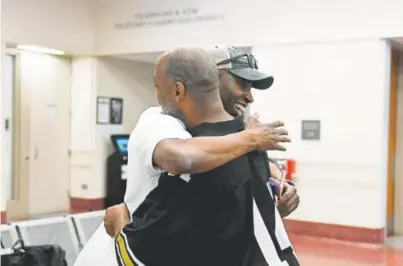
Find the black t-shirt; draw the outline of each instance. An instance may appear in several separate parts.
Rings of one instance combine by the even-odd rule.
[[[148,266],[196,266],[200,265],[221,266],[229,265],[234,266],[259,266],[266,265],[254,238],[253,227],[253,200],[250,168],[247,156],[242,156],[214,170],[199,174],[192,175],[189,183],[176,176],[171,176],[166,173],[162,174],[157,187],[151,191],[144,201],[136,210],[132,216],[133,222],[124,228],[123,233],[129,250],[143,263]],[[243,130],[243,121],[238,119],[215,123],[205,123],[188,130],[193,136],[222,136]]]
[[[246,265],[250,266],[248,257],[251,252],[251,245],[254,241],[253,228],[253,202],[251,180],[251,175],[247,156],[241,156],[220,167],[208,172],[192,175],[189,183],[196,186],[195,195],[198,199],[197,205],[204,217],[199,217],[197,236],[197,245],[193,251],[194,257],[198,259],[192,265]],[[192,136],[218,136],[225,135],[241,131],[244,127],[243,121],[239,119],[216,123],[205,123],[189,130]]]

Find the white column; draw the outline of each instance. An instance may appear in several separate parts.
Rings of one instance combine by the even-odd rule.
[[[95,145],[96,135],[95,131],[96,125],[96,59],[92,57],[84,57],[80,58],[74,58],[72,62],[72,78],[71,111],[71,142],[70,146],[71,156],[70,179],[71,212],[79,212],[103,208],[102,204],[104,196],[103,186],[103,182],[97,174],[95,159],[97,158]]]

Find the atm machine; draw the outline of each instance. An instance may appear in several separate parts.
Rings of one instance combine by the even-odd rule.
[[[126,191],[127,169],[128,145],[129,135],[111,135],[111,141],[113,145],[114,151],[107,159],[107,176],[106,189],[105,208],[118,204],[122,203],[124,199],[125,189]]]

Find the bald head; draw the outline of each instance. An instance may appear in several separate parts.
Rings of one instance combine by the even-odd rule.
[[[210,92],[218,88],[219,79],[217,66],[213,58],[211,58],[207,52],[200,48],[194,47],[181,47],[172,51],[165,53],[158,61],[162,66],[166,76],[173,82],[178,82],[182,83],[186,91],[193,96],[201,95],[206,92]]]
[[[157,60],[154,69],[154,79],[158,100],[165,113],[184,121],[188,125],[195,125],[202,121],[207,117],[211,118],[211,116],[221,112],[225,112],[222,106],[218,88],[219,79],[218,70],[215,61],[203,49],[192,47],[182,47],[166,53]]]

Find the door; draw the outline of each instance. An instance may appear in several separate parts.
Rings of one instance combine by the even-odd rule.
[[[394,206],[395,202],[395,186],[396,152],[397,128],[397,98],[398,76],[399,71],[398,66],[398,53],[393,51],[391,58],[391,65],[390,88],[390,98],[389,121],[389,136],[388,159],[388,172],[387,179],[388,177],[387,196],[387,229],[388,235],[394,233],[394,223],[395,210]]]
[[[26,156],[29,162],[29,182],[28,211],[30,216],[63,212],[67,212],[69,208],[69,167],[70,121],[70,60],[56,56],[29,52],[20,52],[20,81],[21,91],[29,95],[29,140],[29,154]]]
[[[7,216],[8,220],[23,220],[28,218],[29,172],[29,129],[30,125],[29,121],[30,107],[30,96],[29,91],[23,91],[20,85],[20,72],[21,68],[20,56],[18,53],[14,53],[14,73],[13,77],[8,77],[13,80],[13,90],[12,119],[10,124],[12,135],[12,156],[11,197],[7,199]]]

